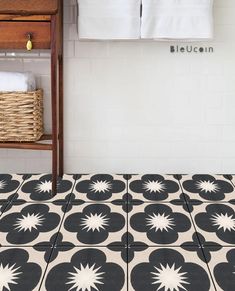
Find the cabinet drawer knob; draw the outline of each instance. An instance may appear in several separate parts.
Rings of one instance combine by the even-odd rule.
[[[28,35],[28,40],[26,45],[26,49],[29,51],[31,51],[33,48],[32,38],[32,34],[30,32]]]

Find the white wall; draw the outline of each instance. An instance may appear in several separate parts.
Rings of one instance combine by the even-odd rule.
[[[137,173],[150,172],[173,173],[197,173],[201,172],[224,173],[235,173],[235,0],[215,0],[215,40],[209,43],[199,44],[203,46],[214,46],[214,54],[170,54],[169,49],[170,44],[150,41],[114,42],[79,42],[76,31],[75,0],[65,0],[65,151],[65,171],[78,173],[87,172],[113,172]],[[12,150],[0,150],[0,172],[47,172],[51,170],[50,153]],[[24,60],[20,55],[6,59],[0,58],[0,70],[34,70],[37,74],[38,84],[45,89],[46,117],[46,129],[50,130],[50,122],[48,118],[49,90],[49,55],[35,52]]]

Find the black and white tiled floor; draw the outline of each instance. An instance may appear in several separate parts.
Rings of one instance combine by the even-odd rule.
[[[51,176],[46,174],[34,175],[7,175],[0,175],[0,291],[126,291],[222,291],[235,291],[235,176],[229,175],[89,175],[64,175],[63,179],[58,180],[58,192],[56,196],[51,195]]]

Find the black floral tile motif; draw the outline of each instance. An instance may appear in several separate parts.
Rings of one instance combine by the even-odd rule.
[[[8,199],[4,199],[0,200],[0,218],[2,214],[6,209],[7,207],[10,203],[10,201]]]
[[[1,216],[0,223],[0,244],[5,246],[16,245],[31,246],[36,244],[43,240],[44,241],[48,241],[51,236],[58,231],[59,224],[63,213],[60,208],[54,205],[50,204],[36,204],[30,203],[28,204],[18,205],[14,205],[11,210],[5,213]]]
[[[227,201],[231,199],[234,195],[235,191],[234,192],[234,187],[230,181],[221,175],[187,175],[182,177],[181,183],[186,194],[192,199],[210,202],[221,201]]]
[[[180,248],[156,248],[151,247],[142,252],[136,253],[134,260],[129,265],[129,276],[130,280],[129,285],[129,290],[134,291],[141,291],[145,290],[152,291],[181,291],[185,290],[190,291],[215,291],[214,287],[209,275],[206,263],[201,261],[194,253],[186,251]]]
[[[49,241],[43,241],[35,245],[33,248],[38,251],[44,253],[44,258],[45,262],[49,263],[49,261],[51,262],[56,259],[60,251],[66,251],[71,249],[75,246],[72,243],[63,241],[63,235],[60,233],[55,233],[50,239]],[[60,246],[60,248],[57,248],[57,244],[61,245]],[[63,246],[64,244],[64,248]],[[52,251],[53,249],[53,253]]]
[[[121,259],[119,255],[105,248],[74,248],[74,249],[60,253],[58,257],[51,263],[50,263],[40,291],[70,291],[68,290],[91,291],[127,291],[126,278],[126,273],[127,265]]]
[[[133,199],[133,196],[129,194],[125,194],[122,199],[117,199],[112,201],[112,204],[117,205],[121,207],[122,207],[123,211],[126,211],[124,212],[128,213],[132,211],[134,206],[143,204],[144,202],[141,200],[137,199]]]
[[[235,205],[235,199],[231,199],[229,202],[230,204]]]
[[[187,208],[190,213],[192,213],[194,209],[194,207],[202,204],[204,202],[196,199],[191,199],[189,195],[185,194],[181,194],[184,195],[185,201],[187,201]],[[186,210],[185,206],[184,209]]]
[[[217,291],[229,291],[234,290],[235,282],[235,251],[235,247],[223,247],[223,248],[216,252],[212,254],[212,258],[210,262],[208,264],[215,283]]]
[[[223,247],[222,246],[214,242],[206,241],[204,237],[199,233],[194,232],[196,233],[193,234],[192,241],[188,241],[182,244],[181,247],[182,248],[188,251],[194,252],[197,253],[198,256],[204,263],[205,259],[207,263],[208,262],[211,260],[211,253],[219,250]]]
[[[0,247],[0,290],[5,291],[37,291],[40,285],[41,280],[44,272],[46,268],[46,264],[42,258],[42,256],[31,248],[10,248]]]
[[[232,182],[233,186],[235,186],[235,175],[223,175],[224,178]]]
[[[153,175],[147,174],[149,175],[135,175],[130,179],[128,183],[129,187],[128,192],[136,199],[140,199],[144,201],[164,201],[168,202],[174,199],[180,199],[180,195],[181,193],[178,181],[173,175],[157,175],[151,174]]]
[[[85,175],[80,178],[77,182],[75,188],[74,193],[78,199],[81,199],[88,202],[100,202],[102,201],[109,202],[116,199],[123,199],[123,195],[127,193],[127,182],[124,176],[122,175],[95,174],[97,175]]]
[[[23,180],[22,175],[18,175],[14,174],[10,175],[11,174],[0,174],[0,199],[7,199],[11,194],[15,194],[18,188],[22,182]]]
[[[53,196],[52,189],[52,175],[48,174],[42,174],[40,175],[25,175],[25,179],[23,183],[18,192],[19,198],[27,202],[51,202],[60,199],[64,199],[72,190],[73,185],[75,181],[72,175],[64,175],[62,179],[58,177],[57,188],[57,194]]]
[[[121,240],[122,235],[127,231],[126,218],[126,213],[122,211],[119,207],[110,203],[102,204],[87,203],[80,206],[74,206],[71,210],[67,212],[61,229],[65,240],[70,242],[77,246],[86,245],[100,245],[105,246],[113,241],[117,241]]]
[[[53,203],[54,204],[56,205],[60,205],[63,212],[70,211],[74,206],[81,205],[85,203],[86,202],[80,199],[76,199],[76,198],[75,194],[71,193],[72,194],[69,194],[63,199],[54,200]]]
[[[189,239],[187,237],[191,237],[194,232],[189,213],[188,213],[182,209],[181,205],[174,205],[167,203],[149,204],[145,204],[135,207],[133,211],[129,215],[129,223],[128,227],[129,231],[133,236],[135,241],[141,241],[145,243],[150,246],[159,245],[173,245],[178,246]]]
[[[185,198],[183,193],[181,193],[178,199],[174,199],[170,201],[172,202],[169,202],[174,205],[181,205],[183,209],[187,212],[189,211],[190,212],[188,208],[188,207],[187,203],[188,204]]]
[[[204,203],[193,210],[192,216],[195,221],[197,230],[197,231],[203,235],[207,241],[213,241],[223,246],[235,245],[235,206],[227,203],[221,204],[222,203],[216,204],[210,204]]]
[[[0,217],[6,207],[6,204],[2,201],[0,201]]]
[[[121,241],[116,241],[111,243],[107,246],[110,250],[121,253],[121,256],[124,262],[128,263],[132,261],[134,257],[135,252],[143,251],[144,250],[149,247],[144,243],[142,242],[135,242],[133,236],[129,233],[127,232],[122,236]]]
[[[9,211],[11,210],[14,205],[20,205],[25,204],[25,201],[20,199],[18,199],[18,194],[13,194],[9,196],[8,198],[9,199],[3,200],[0,201],[0,205],[2,205],[0,212],[2,211],[2,214],[4,211],[4,214]],[[1,213],[0,215],[1,217]]]

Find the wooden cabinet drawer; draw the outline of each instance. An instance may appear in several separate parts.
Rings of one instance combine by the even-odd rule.
[[[10,21],[12,22],[6,21],[0,21],[0,49],[26,49],[26,44],[28,40],[28,36],[30,33],[32,37],[33,49],[50,49],[50,22],[32,22]]]

